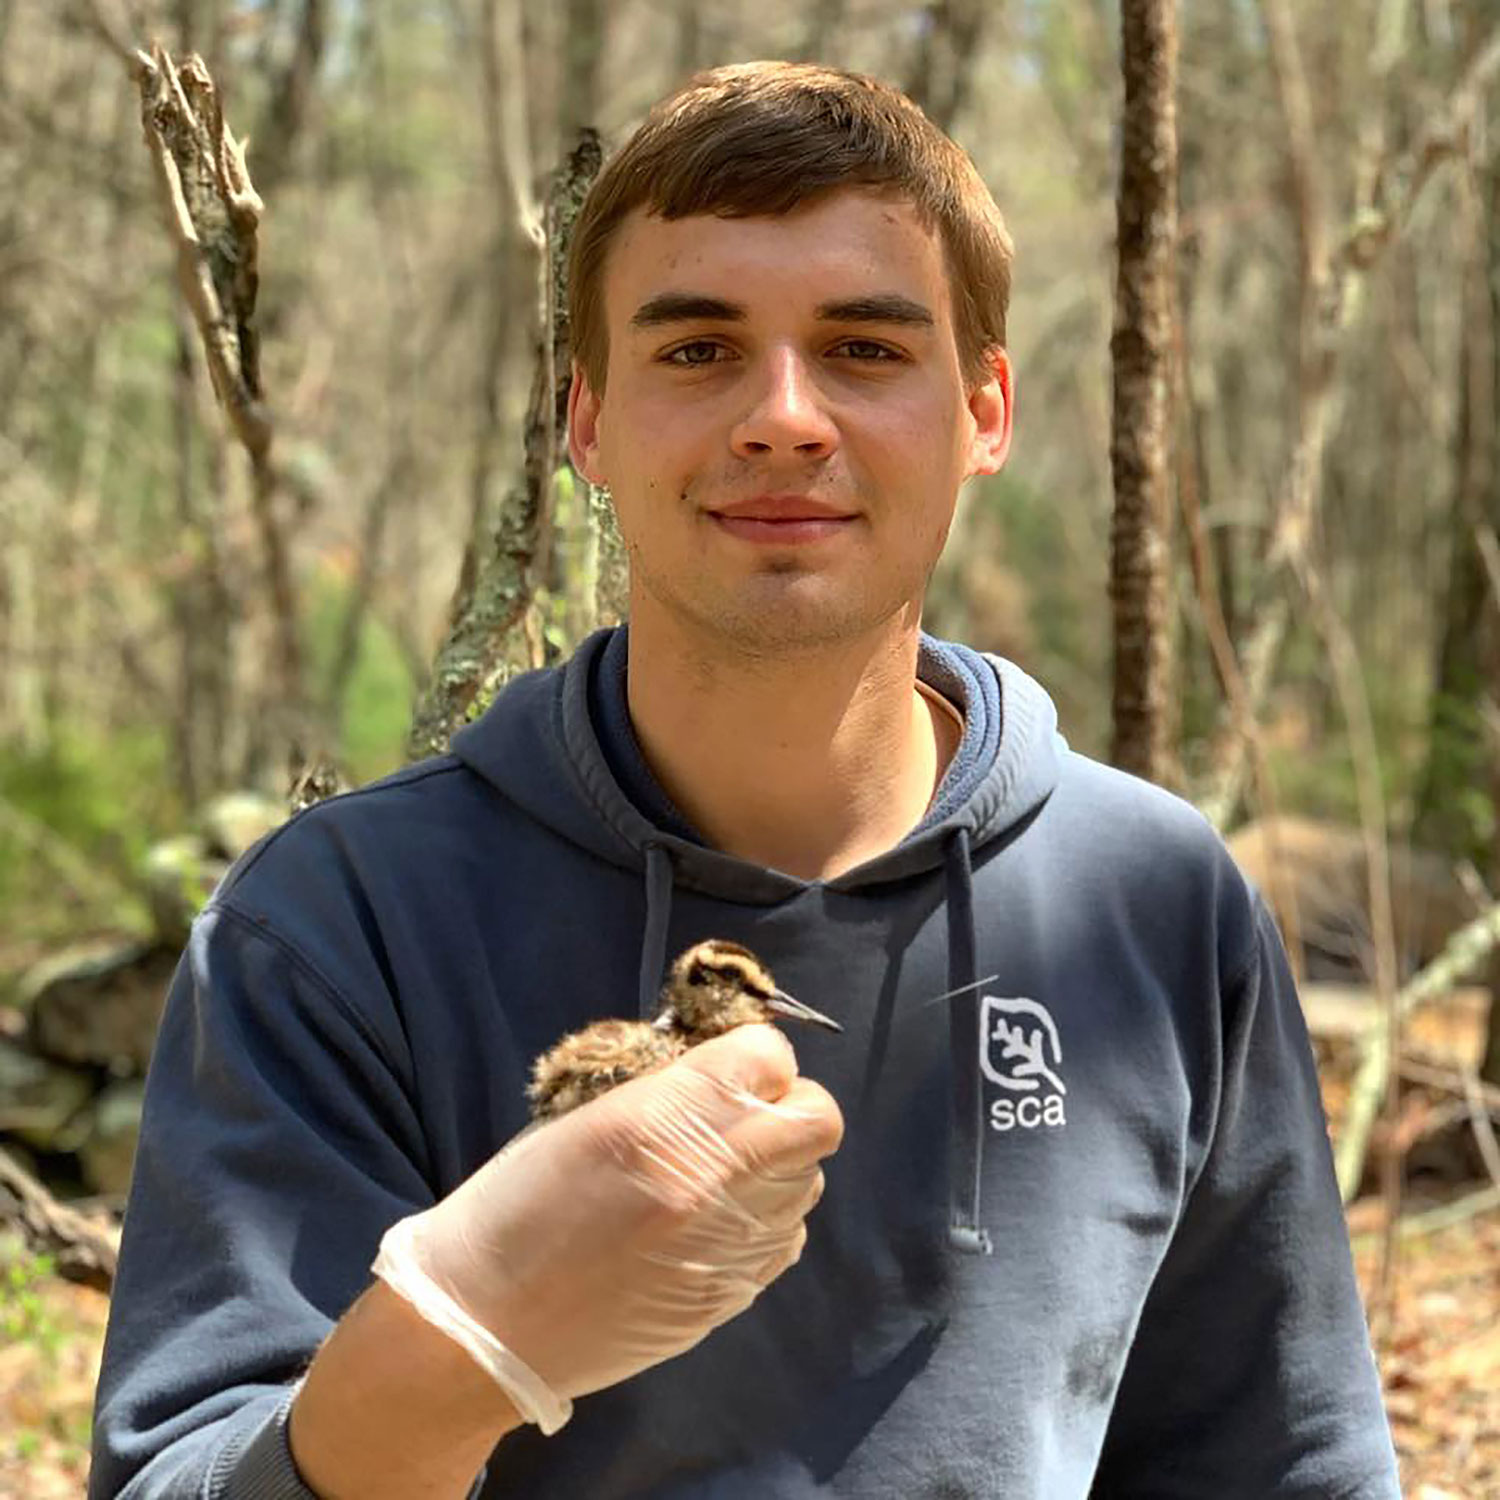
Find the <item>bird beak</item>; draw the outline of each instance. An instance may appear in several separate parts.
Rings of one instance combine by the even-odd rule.
[[[768,1008],[779,1016],[820,1026],[835,1032],[844,1030],[839,1023],[799,1001],[782,990],[776,989],[772,999],[767,1002]]]

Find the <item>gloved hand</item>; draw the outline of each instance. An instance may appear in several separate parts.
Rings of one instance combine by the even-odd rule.
[[[843,1125],[836,1103],[817,1083],[799,1078],[790,1042],[773,1026],[751,1024],[691,1049],[674,1063],[518,1137],[433,1208],[399,1221],[385,1236],[373,1270],[430,1320],[460,1341],[499,1382],[524,1417],[552,1433],[569,1418],[572,1398],[606,1387],[686,1350],[744,1308],[799,1257],[806,1235],[804,1220],[823,1192],[819,1161],[837,1149]]]

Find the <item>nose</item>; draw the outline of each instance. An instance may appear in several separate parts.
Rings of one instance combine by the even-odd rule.
[[[838,432],[822,401],[816,383],[797,350],[781,347],[770,352],[757,376],[749,404],[730,433],[733,450],[740,457],[792,456],[817,459],[831,454],[838,445]]]

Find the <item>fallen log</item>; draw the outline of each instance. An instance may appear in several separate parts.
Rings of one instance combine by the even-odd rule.
[[[9,1229],[17,1233],[30,1253],[51,1257],[57,1274],[68,1280],[103,1291],[112,1288],[118,1256],[119,1232],[115,1226],[103,1224],[56,1200],[50,1192],[5,1151],[0,1148],[0,1231]]]

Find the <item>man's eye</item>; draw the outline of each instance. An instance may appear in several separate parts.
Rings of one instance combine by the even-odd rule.
[[[681,366],[694,366],[705,365],[715,362],[722,356],[727,357],[727,351],[718,343],[711,340],[696,340],[678,346],[668,351],[663,357],[665,362]]]
[[[865,339],[848,339],[837,345],[834,352],[860,360],[885,360],[898,361],[903,357],[899,352],[879,342]]]

